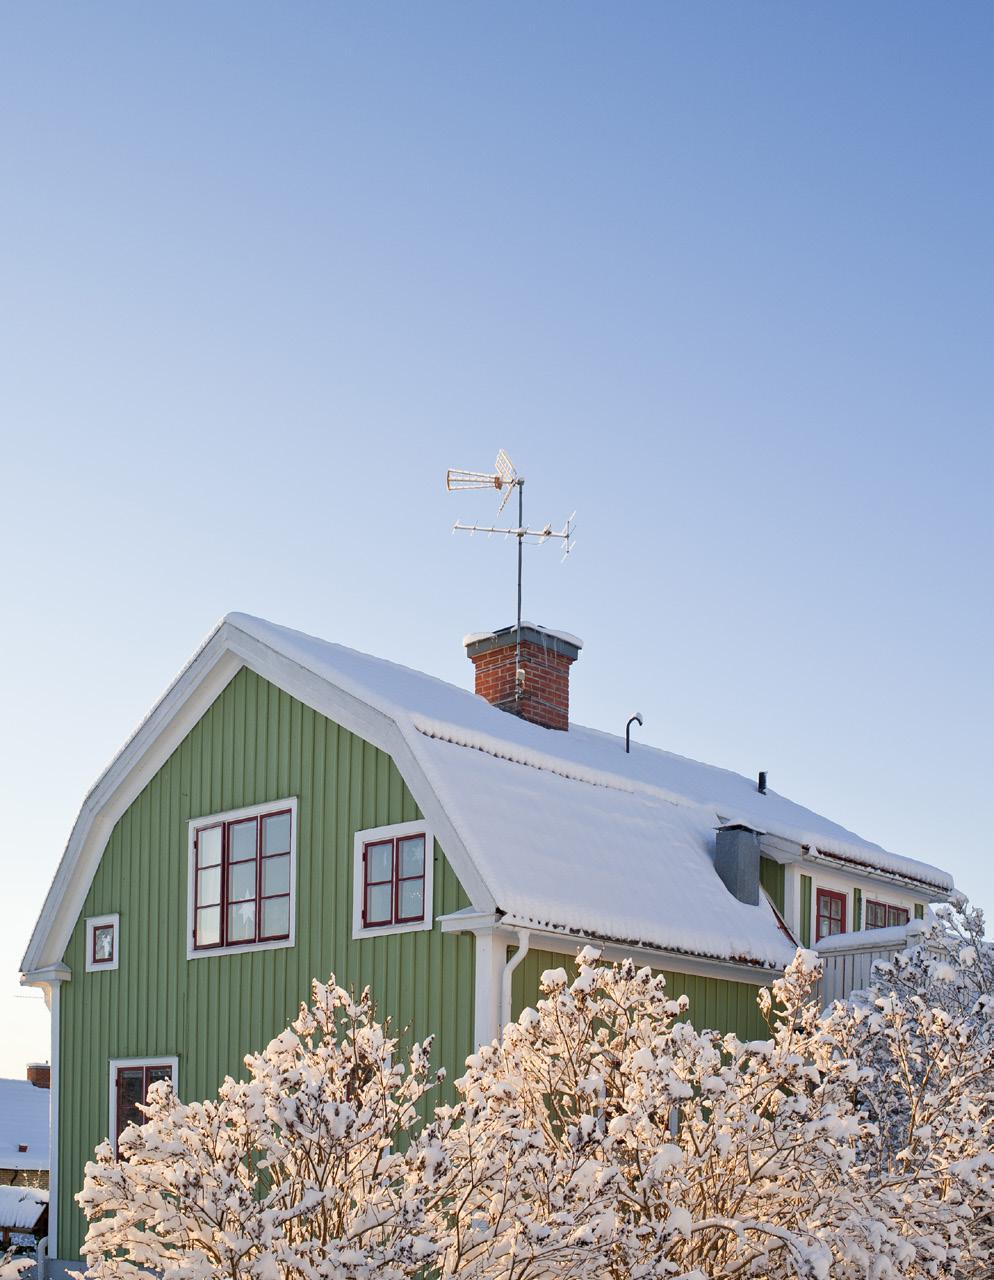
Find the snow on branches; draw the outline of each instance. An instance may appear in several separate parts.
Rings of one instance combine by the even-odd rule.
[[[296,1021],[261,1053],[247,1057],[248,1081],[224,1080],[216,1101],[183,1104],[165,1081],[151,1087],[144,1126],[130,1126],[120,1138],[120,1159],[106,1142],[87,1166],[84,1188],[77,1198],[91,1222],[83,1249],[91,1275],[133,1278],[152,1270],[182,1280],[213,1276],[242,1280],[276,1280],[293,1275],[361,1280],[373,1275],[388,1280],[415,1274],[434,1249],[422,1234],[418,1190],[410,1183],[407,1160],[395,1150],[398,1138],[413,1126],[417,1103],[430,1085],[428,1062],[430,1042],[414,1046],[407,1067],[393,1060],[397,1042],[375,1021],[368,991],[356,999],[333,984],[313,983],[311,1007],[303,1006]]]
[[[452,1106],[438,1106],[422,1128],[417,1105],[431,1086],[427,1042],[396,1063],[397,1040],[376,1022],[370,998],[315,983],[312,1005],[260,1054],[247,1058],[247,1082],[224,1081],[216,1101],[184,1105],[162,1084],[153,1086],[145,1124],[122,1134],[120,1159],[104,1144],[78,1198],[90,1220],[85,1255],[94,1280],[115,1280],[151,1270],[181,1280],[363,1280],[367,1277],[461,1277],[465,1280],[729,1280],[743,1278],[830,1280],[989,1276],[994,1252],[994,953],[978,913],[950,914],[928,930],[917,947],[878,972],[875,988],[823,1012],[817,1000],[819,961],[805,950],[759,1000],[770,1036],[754,1043],[692,1026],[685,998],[672,999],[661,976],[627,962],[606,966],[592,948],[580,953],[574,981],[560,968],[543,974],[542,999],[468,1060]]]

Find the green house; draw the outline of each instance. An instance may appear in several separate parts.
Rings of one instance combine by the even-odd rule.
[[[468,1054],[537,997],[541,974],[592,942],[609,958],[627,955],[666,973],[673,995],[688,994],[696,1023],[755,1037],[763,1033],[754,997],[786,965],[798,943],[829,947],[853,973],[852,955],[876,953],[953,889],[945,872],[882,849],[741,776],[568,723],[569,678],[581,641],[533,625],[465,638],[477,692],[255,618],[233,613],[216,628],[86,797],[23,961],[23,981],[43,988],[52,1012],[50,1273],[78,1258],[85,1225],[73,1199],[94,1146],[129,1123],[152,1081],[167,1075],[183,1098],[207,1097],[292,1018],[315,976],[373,990],[381,1012],[408,1036],[435,1034],[434,1060],[456,1078]]]

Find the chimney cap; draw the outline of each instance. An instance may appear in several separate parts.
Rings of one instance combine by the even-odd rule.
[[[554,629],[522,620],[520,636],[522,641],[543,645],[575,660],[583,646],[583,640],[568,632]],[[470,656],[514,642],[517,629],[515,624],[492,631],[471,633],[463,637],[463,643]]]
[[[26,1072],[26,1078],[28,1082],[37,1088],[48,1089],[51,1085],[51,1072],[49,1063],[34,1062],[27,1065]]]

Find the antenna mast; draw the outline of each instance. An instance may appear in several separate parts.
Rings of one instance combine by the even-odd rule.
[[[564,545],[563,559],[573,550],[575,527],[574,520],[575,512],[569,516],[561,530],[553,530],[550,523],[540,529],[531,529],[524,525],[523,510],[523,496],[524,476],[519,476],[505,451],[501,449],[497,455],[494,472],[488,473],[449,469],[446,474],[446,487],[449,492],[471,489],[492,488],[503,494],[498,509],[498,516],[503,511],[515,489],[518,494],[518,527],[501,527],[455,522],[452,532],[463,531],[471,533],[501,534],[517,538],[517,595],[515,659],[516,685],[521,666],[521,628],[522,606],[523,550],[526,538],[540,544],[551,538],[560,539]]]

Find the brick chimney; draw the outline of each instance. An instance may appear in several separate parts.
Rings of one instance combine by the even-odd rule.
[[[548,729],[567,730],[569,719],[569,668],[579,655],[582,641],[565,633],[522,622],[520,634],[520,668],[516,667],[517,630],[513,625],[495,632],[474,634],[464,638],[467,654],[475,668],[475,692],[495,706]]]
[[[50,1089],[50,1066],[46,1063],[33,1063],[28,1065],[26,1075],[29,1082],[36,1087],[46,1089]]]

